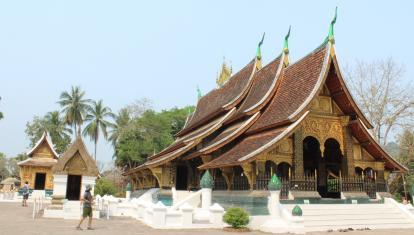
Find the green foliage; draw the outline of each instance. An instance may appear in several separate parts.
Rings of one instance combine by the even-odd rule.
[[[115,122],[111,127],[110,133],[109,140],[115,148],[119,140],[119,138],[124,129],[128,126],[131,120],[131,116],[129,110],[126,108],[124,108],[120,110],[116,116],[115,114]]]
[[[5,154],[0,152],[0,181],[8,177],[19,177],[19,168],[17,164],[20,161],[27,159],[27,155],[25,154],[20,154],[16,157],[12,158],[7,158]]]
[[[113,182],[109,180],[104,178],[99,178],[101,179],[97,180],[94,191],[95,196],[96,195],[102,195],[100,196],[107,195],[115,195],[117,192],[117,190]]]
[[[10,174],[7,168],[7,159],[5,154],[0,152],[0,181],[8,177],[9,177]]]
[[[32,121],[27,123],[25,133],[29,137],[30,141],[30,146],[33,147],[41,137],[46,130],[49,134],[54,145],[56,151],[60,154],[64,152],[70,143],[71,139],[70,134],[72,133],[71,129],[67,128],[66,124],[64,120],[60,115],[59,111],[48,112],[44,117],[39,117],[35,116]]]
[[[64,113],[64,119],[65,123],[73,127],[74,127],[75,132],[79,131],[80,133],[80,128],[83,123],[86,112],[88,107],[91,100],[87,99],[84,99],[85,93],[79,86],[74,87],[72,86],[70,92],[65,91],[61,93],[58,103],[63,108],[62,112]],[[77,131],[77,127],[79,128]]]
[[[240,208],[229,208],[226,212],[223,217],[223,221],[228,224],[232,226],[234,228],[240,228],[246,226],[249,222],[249,215],[244,209]]]
[[[4,118],[3,114],[4,113],[0,112],[0,120]],[[0,99],[1,101],[1,96]]]
[[[92,141],[93,139],[95,146],[94,155],[96,161],[96,157],[97,143],[101,131],[105,140],[109,137],[108,136],[107,128],[112,126],[112,122],[108,121],[109,118],[113,119],[115,116],[109,107],[104,106],[102,100],[97,101],[99,102],[93,101],[91,106],[87,106],[86,109],[87,113],[85,119],[85,121],[89,122],[85,128],[83,132],[83,136],[89,136]]]
[[[146,160],[146,158],[162,150],[174,141],[174,135],[180,131],[184,125],[189,111],[193,107],[186,107],[181,109],[175,108],[168,110],[164,110],[160,112],[156,112],[152,110],[145,110],[140,116],[130,119],[126,125],[125,123],[128,119],[126,113],[124,116],[122,126],[120,126],[121,120],[116,119],[117,125],[117,129],[113,132],[114,136],[113,141],[116,140],[115,145],[115,151],[116,165],[122,167],[126,166],[130,168],[142,163]],[[117,118],[121,118],[119,114]]]
[[[394,194],[394,197],[396,201],[401,203],[402,201],[402,197],[401,193],[397,192]]]

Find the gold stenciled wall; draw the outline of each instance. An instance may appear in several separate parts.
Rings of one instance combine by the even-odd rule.
[[[49,167],[51,161],[53,161],[55,155],[50,148],[46,141],[43,141],[35,150],[31,155],[32,160],[35,164],[21,165],[20,168],[21,188],[25,184],[26,180],[29,184],[30,188],[34,188],[35,184],[36,173],[46,173],[45,184],[45,189],[49,190],[53,190],[53,179],[52,166]],[[42,166],[43,163],[48,166]]]

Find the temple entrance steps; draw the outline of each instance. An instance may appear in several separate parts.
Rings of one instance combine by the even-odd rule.
[[[350,228],[357,229],[366,229],[364,228],[375,229],[402,228],[414,228],[414,220],[408,216],[396,206],[389,203],[383,204],[308,204],[300,205],[303,211],[304,225],[306,231],[322,231],[344,229]],[[290,212],[295,205],[283,205]]]

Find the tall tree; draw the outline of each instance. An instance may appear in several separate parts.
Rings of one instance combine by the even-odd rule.
[[[74,87],[72,86],[70,92],[65,91],[61,93],[60,98],[58,102],[63,109],[64,117],[66,123],[74,128],[77,136],[80,131],[84,120],[84,118],[87,110],[91,101],[91,100],[84,98],[85,92],[81,90],[79,86]]]
[[[414,105],[414,99],[413,86],[407,81],[403,80],[404,67],[396,62],[391,58],[387,59],[368,63],[364,62],[357,62],[356,66],[345,69],[347,75],[350,81],[350,86],[351,90],[356,97],[359,104],[369,120],[374,126],[373,131],[375,135],[382,144],[386,145],[389,134],[396,126],[405,126],[413,124]]]
[[[122,108],[115,117],[115,122],[112,126],[110,132],[109,140],[112,144],[114,148],[115,148],[120,136],[122,131],[127,127],[131,120],[130,113],[128,109],[126,108]]]
[[[189,110],[193,109],[193,107],[186,107],[181,109],[175,108],[168,110],[164,110],[160,112],[156,112],[152,110],[145,111],[141,116],[133,118],[127,126],[119,134],[118,141],[115,147],[116,166],[130,168],[145,161],[146,158],[163,149],[173,142],[174,136],[184,125]]]
[[[44,117],[39,117],[35,116],[34,119],[26,124],[26,129],[25,131],[31,142],[31,147],[33,147],[42,135],[45,130],[49,133],[56,150],[59,153],[63,153],[71,141],[70,134],[72,134],[72,129],[68,128],[64,120],[60,115],[59,111],[48,112]]]
[[[2,112],[0,112],[0,120],[4,118],[2,117],[4,117]],[[1,102],[1,98],[0,96],[0,100]]]
[[[10,176],[9,172],[7,168],[7,160],[9,159],[7,159],[5,154],[0,152],[0,181],[4,180],[6,178]]]
[[[102,100],[97,101],[99,102],[93,101],[92,106],[87,106],[87,113],[85,121],[89,122],[85,128],[83,132],[83,136],[89,136],[91,140],[93,140],[95,145],[94,156],[96,162],[97,154],[96,156],[97,149],[97,145],[100,133],[102,132],[104,138],[107,139],[108,137],[108,133],[107,128],[113,125],[108,119],[110,118],[112,119],[116,117],[111,111],[109,107],[104,106]]]

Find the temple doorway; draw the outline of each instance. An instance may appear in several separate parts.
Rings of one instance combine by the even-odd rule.
[[[282,180],[288,180],[290,176],[290,166],[289,164],[285,162],[278,163],[276,173],[278,177]]]
[[[315,138],[311,136],[307,136],[303,141],[303,158],[304,176],[311,177],[317,177],[317,190],[321,196],[325,190],[326,178],[321,174],[324,168],[322,158],[319,141]]]
[[[319,141],[315,137],[309,136],[304,139],[303,144],[304,175],[308,177],[317,177],[317,190],[321,197],[326,198],[340,198],[340,189],[339,184],[340,172],[341,168],[342,154],[340,149],[340,145],[335,139],[331,138],[327,139],[324,144],[324,151],[322,155]]]
[[[326,180],[327,182],[326,187],[326,191],[322,192],[321,196],[325,197],[334,198],[340,198],[340,183],[341,169],[342,155],[339,142],[332,138],[330,138],[325,141],[324,146],[325,147],[323,160],[325,167]]]
[[[66,191],[66,199],[71,200],[80,200],[81,188],[82,175],[68,175]]]
[[[46,173],[36,173],[35,178],[35,182],[34,189],[37,190],[44,190],[45,188],[46,177]]]
[[[187,166],[183,165],[178,165],[176,171],[176,189],[179,190],[187,190],[188,186],[188,170]]]

